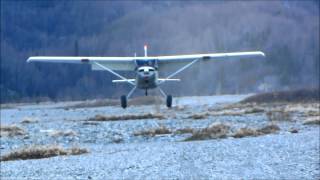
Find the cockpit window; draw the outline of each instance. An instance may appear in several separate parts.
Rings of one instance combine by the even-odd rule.
[[[143,72],[145,70],[143,69],[139,69],[139,72]]]

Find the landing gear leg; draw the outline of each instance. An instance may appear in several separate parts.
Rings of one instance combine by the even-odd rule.
[[[164,91],[159,87],[158,88],[164,99],[165,97],[166,99],[166,106],[169,108],[173,107],[172,106],[172,98],[173,100],[172,95],[166,95]]]
[[[148,96],[148,89],[145,89],[145,96]]]
[[[166,104],[168,108],[171,108],[172,106],[172,95],[168,95],[166,98]]]
[[[120,99],[121,101],[121,107],[125,109],[127,106],[127,99],[129,99],[135,90],[136,88],[136,86],[134,86],[127,96],[123,95],[122,95]]]
[[[121,107],[125,109],[127,106],[127,96],[123,95],[121,97]]]

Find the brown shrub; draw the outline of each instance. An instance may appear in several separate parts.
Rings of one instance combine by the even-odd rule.
[[[164,119],[165,117],[164,115],[160,114],[155,114],[150,113],[146,114],[138,114],[136,115],[134,114],[114,116],[107,116],[99,115],[99,114],[92,118],[89,118],[88,121],[113,121],[126,120],[130,120],[147,119]]]
[[[154,136],[160,134],[169,134],[172,132],[169,129],[163,126],[158,127],[160,128],[151,129],[137,132],[134,133],[134,136]]]
[[[222,138],[226,138],[229,131],[230,127],[226,125],[222,124],[215,124],[215,123],[206,128],[196,131],[193,132],[191,137],[190,137],[184,140],[186,141],[199,140],[213,139]]]
[[[34,159],[38,159],[45,158],[62,155],[77,155],[81,154],[88,153],[88,150],[82,148],[74,147],[70,149],[63,149],[62,147],[54,145],[46,146],[32,145],[34,146],[25,147],[11,152],[1,157],[1,161],[19,160]]]
[[[317,124],[320,125],[320,116],[313,116],[315,117],[310,117],[306,119],[303,123],[305,125],[313,125]]]
[[[0,137],[8,136],[10,137],[24,135],[26,134],[25,130],[15,125],[1,125],[0,128]]]

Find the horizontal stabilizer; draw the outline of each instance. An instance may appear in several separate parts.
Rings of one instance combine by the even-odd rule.
[[[161,82],[172,81],[180,81],[180,79],[167,79],[160,78],[157,80]]]
[[[135,82],[135,79],[127,79],[125,80],[112,80],[113,83],[118,83],[131,82]]]

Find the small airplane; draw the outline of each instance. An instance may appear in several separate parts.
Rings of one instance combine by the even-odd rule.
[[[69,56],[34,56],[28,58],[27,62],[37,62],[60,63],[69,63],[90,64],[93,71],[94,70],[102,70],[107,71],[121,79],[111,81],[114,83],[128,83],[133,86],[130,92],[126,95],[121,95],[121,108],[127,108],[127,101],[137,88],[145,90],[145,95],[148,96],[148,89],[153,89],[157,88],[165,99],[166,97],[166,106],[171,109],[172,105],[172,95],[166,95],[164,91],[158,86],[166,82],[175,81],[180,81],[180,79],[174,79],[172,78],[197,62],[201,61],[205,62],[217,60],[221,60],[250,58],[254,57],[256,58],[265,57],[264,53],[260,51],[244,52],[221,53],[205,54],[176,55],[170,56],[147,56],[147,44],[144,47],[144,56],[140,57],[132,56],[134,57],[91,57]],[[179,69],[168,76],[164,78],[159,78],[159,72],[169,66],[180,67]],[[135,71],[136,75],[135,79],[129,79],[114,71]]]

